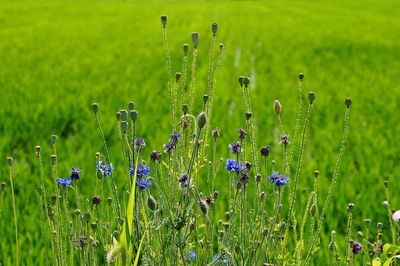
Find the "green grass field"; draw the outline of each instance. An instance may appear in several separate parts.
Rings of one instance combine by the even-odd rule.
[[[214,115],[211,125],[222,129],[222,136],[218,150],[221,157],[228,157],[227,145],[236,138],[236,131],[244,121],[244,105],[237,82],[238,75],[250,75],[257,129],[258,145],[270,144],[273,148],[272,157],[280,158],[278,128],[272,106],[275,99],[279,99],[283,106],[283,121],[289,132],[293,131],[296,107],[297,74],[305,72],[304,90],[317,92],[305,154],[303,173],[300,182],[300,188],[309,186],[313,183],[312,171],[319,168],[321,174],[320,197],[325,198],[341,140],[345,97],[353,98],[349,141],[338,183],[323,232],[323,245],[317,256],[321,261],[329,255],[327,247],[329,232],[336,229],[340,241],[344,241],[347,202],[355,202],[354,219],[355,230],[362,229],[364,218],[371,218],[374,224],[384,221],[384,230],[388,229],[386,212],[381,203],[385,200],[383,181],[389,179],[392,199],[391,208],[399,209],[398,189],[400,133],[400,34],[400,1],[349,1],[302,1],[195,2],[79,1],[38,2],[34,1],[0,2],[0,156],[13,156],[15,161],[14,174],[22,259],[25,265],[37,265],[43,262],[40,225],[40,209],[35,187],[38,183],[38,168],[34,153],[34,145],[41,145],[46,161],[50,154],[50,134],[58,134],[59,173],[68,175],[70,167],[77,166],[84,170],[80,188],[83,194],[91,198],[91,180],[95,174],[95,153],[102,150],[102,144],[90,107],[92,101],[100,104],[100,116],[111,150],[112,161],[117,167],[117,173],[122,173],[118,129],[114,113],[133,99],[139,112],[138,134],[147,140],[146,156],[154,149],[160,150],[169,137],[167,77],[162,42],[161,14],[168,14],[168,39],[173,62],[172,71],[181,71],[183,43],[190,43],[190,32],[198,31],[200,35],[196,113],[200,112],[201,97],[207,85],[207,65],[211,22],[219,22],[217,41],[224,43],[226,53],[217,80]],[[0,220],[0,262],[11,266],[14,247],[13,219],[9,191],[6,191],[5,207]],[[0,166],[0,181],[8,181],[8,169],[5,161]],[[225,179],[217,180],[217,187],[223,193]],[[48,162],[45,174],[50,175]],[[298,201],[299,207],[305,199]]]

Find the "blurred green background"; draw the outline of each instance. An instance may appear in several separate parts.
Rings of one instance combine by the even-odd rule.
[[[386,231],[388,223],[382,203],[384,199],[383,180],[389,179],[392,198],[391,208],[399,208],[397,194],[400,186],[397,182],[399,173],[400,89],[400,1],[375,1],[256,1],[196,2],[174,1],[169,2],[105,1],[26,1],[0,2],[0,154],[2,158],[12,155],[15,160],[14,172],[21,246],[21,256],[27,265],[42,263],[43,250],[41,246],[40,209],[35,187],[39,182],[38,169],[33,146],[41,144],[47,173],[49,177],[50,134],[59,135],[58,150],[60,176],[68,176],[70,167],[81,167],[83,171],[80,189],[88,197],[92,196],[90,189],[95,173],[95,153],[102,150],[102,143],[89,105],[96,100],[100,106],[100,116],[111,150],[111,156],[118,173],[123,173],[115,111],[126,107],[128,101],[133,99],[139,112],[138,134],[145,137],[148,145],[145,155],[153,149],[161,150],[169,135],[169,110],[166,67],[162,44],[162,29],[159,15],[168,14],[168,39],[173,62],[172,71],[181,71],[183,43],[190,43],[190,33],[197,30],[200,34],[196,114],[200,111],[201,96],[206,89],[208,53],[211,37],[210,27],[212,22],[220,23],[216,41],[224,43],[226,53],[217,80],[212,126],[221,128],[222,132],[218,153],[222,158],[228,156],[227,144],[237,139],[236,130],[244,123],[244,107],[237,81],[238,75],[250,75],[257,129],[258,145],[270,144],[273,148],[272,158],[280,159],[279,139],[275,117],[272,108],[273,101],[278,98],[283,106],[283,121],[290,134],[293,130],[296,107],[297,77],[299,72],[305,72],[304,91],[315,91],[317,95],[305,153],[303,174],[300,181],[300,189],[313,183],[312,171],[317,168],[321,171],[320,203],[326,195],[341,139],[345,96],[353,99],[349,145],[345,155],[334,198],[328,212],[321,250],[316,259],[328,256],[327,241],[330,230],[337,230],[339,241],[344,242],[347,203],[355,202],[354,218],[355,230],[362,229],[364,218],[371,218],[373,222],[383,221]],[[0,222],[0,260],[7,265],[12,262],[14,237],[10,193],[7,189],[4,209]],[[0,165],[0,181],[8,181],[8,169],[4,160]],[[227,179],[222,174],[217,183],[221,192]],[[297,205],[300,214],[303,199]]]

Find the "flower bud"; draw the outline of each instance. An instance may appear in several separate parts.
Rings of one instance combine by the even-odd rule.
[[[98,230],[97,229],[97,222],[95,221],[94,220],[91,224],[91,229],[94,231]]]
[[[257,173],[259,174],[256,174],[256,178],[255,179],[258,184],[261,180],[261,174]]]
[[[383,227],[383,223],[379,222],[377,224],[377,228],[380,229]]]
[[[282,107],[279,101],[277,100],[275,100],[274,105],[274,110],[277,115],[280,115],[282,111]]]
[[[315,99],[315,92],[309,92],[308,95],[308,97],[310,104],[313,104],[313,102]]]
[[[197,124],[199,129],[205,128],[203,127],[206,125],[207,121],[207,116],[205,112],[201,112],[198,117],[197,120]]]
[[[207,95],[203,95],[203,103],[206,104],[209,98],[209,96]]]
[[[218,24],[217,23],[213,23],[211,27],[212,32],[214,36],[216,35],[218,28]]]
[[[147,206],[148,206],[150,210],[155,211],[157,208],[157,203],[153,196],[149,195],[148,199],[147,200]]]
[[[212,133],[211,133],[214,138],[216,138],[220,137],[220,129],[216,128],[212,130]]]
[[[75,215],[79,216],[81,213],[80,209],[78,207],[76,210],[75,208],[75,212],[74,210]]]
[[[131,101],[129,102],[128,103],[128,110],[133,110],[135,107],[135,103]]]
[[[261,195],[259,195],[261,200],[263,200],[265,197],[265,192],[264,191],[259,194]]]
[[[346,98],[345,100],[345,104],[348,109],[351,105],[352,103],[352,102],[351,98]]]
[[[130,118],[133,122],[134,124],[137,120],[138,116],[138,112],[136,110],[132,110],[129,112]]]
[[[191,36],[193,46],[195,47],[193,48],[197,48],[199,41],[199,33],[197,32],[193,32]]]
[[[112,201],[112,197],[108,197],[107,200],[108,204],[111,205]]]
[[[202,200],[201,199],[198,203],[200,208],[203,213],[203,214],[207,214],[208,208],[207,204]]]
[[[167,24],[167,16],[166,15],[162,15],[161,17],[161,21],[163,28],[165,28]]]
[[[98,103],[92,103],[91,107],[92,111],[96,114],[98,111],[99,107]]]

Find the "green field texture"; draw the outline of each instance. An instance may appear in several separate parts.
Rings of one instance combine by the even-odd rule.
[[[13,156],[15,160],[14,174],[22,259],[28,266],[44,262],[41,241],[40,207],[35,187],[39,182],[38,168],[34,153],[34,145],[41,145],[47,173],[49,177],[50,134],[59,135],[57,146],[59,175],[68,175],[70,167],[80,167],[84,172],[79,188],[85,196],[91,197],[91,185],[95,175],[95,153],[102,150],[102,143],[90,106],[93,101],[100,104],[100,116],[111,151],[111,158],[122,183],[124,172],[115,112],[126,107],[128,101],[133,100],[139,113],[138,133],[147,140],[146,155],[154,149],[161,150],[170,133],[167,76],[159,15],[168,14],[167,34],[173,63],[171,71],[182,71],[182,43],[190,43],[190,32],[198,31],[200,36],[195,115],[201,111],[201,95],[206,91],[208,58],[211,36],[210,27],[212,22],[220,23],[216,41],[224,43],[226,53],[217,79],[212,126],[221,128],[222,134],[218,149],[219,157],[229,157],[227,144],[237,139],[236,129],[243,125],[245,108],[237,81],[238,75],[250,75],[259,146],[269,144],[273,147],[272,158],[281,161],[278,127],[272,107],[276,98],[283,104],[283,122],[289,133],[293,132],[296,108],[297,76],[300,71],[305,73],[304,90],[317,92],[305,153],[304,166],[299,188],[312,186],[314,169],[321,171],[320,202],[326,197],[341,139],[345,97],[351,97],[353,101],[351,115],[349,145],[345,154],[337,188],[323,229],[322,248],[317,258],[328,257],[327,238],[331,229],[338,232],[340,241],[344,241],[347,202],[355,202],[354,219],[355,230],[362,230],[364,218],[371,218],[374,224],[381,220],[387,233],[388,221],[382,203],[385,199],[383,181],[390,180],[391,208],[399,209],[400,139],[400,1],[243,1],[209,2],[173,1],[169,2],[105,1],[19,1],[1,2],[0,8],[0,157]],[[6,265],[12,262],[14,234],[10,194],[7,189],[4,211],[0,221],[0,257]],[[5,160],[0,165],[0,181],[8,181],[8,169]],[[222,195],[224,186],[229,179],[221,173],[216,185]],[[300,214],[305,198],[300,197],[297,206]],[[218,206],[222,216],[225,206]]]

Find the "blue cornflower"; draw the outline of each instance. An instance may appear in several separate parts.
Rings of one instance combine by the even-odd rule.
[[[289,180],[289,178],[287,177],[285,177],[281,174],[275,171],[273,171],[272,175],[269,177],[270,183],[274,184],[279,187],[284,186]]]
[[[188,176],[185,172],[179,179],[178,181],[180,182],[180,189],[183,189],[187,187],[188,185]]]
[[[114,169],[113,165],[112,164],[111,162],[109,165],[108,165],[104,163],[102,162],[104,161],[99,161],[97,168],[101,171],[104,177],[111,175],[111,174]]]
[[[234,142],[228,145],[230,152],[234,154],[238,154],[242,151],[240,142],[238,141],[236,142]]]
[[[235,159],[229,158],[228,160],[227,158],[226,165],[226,170],[231,171],[235,171],[236,173],[239,169],[239,167],[237,161]]]
[[[143,190],[147,188],[151,187],[152,184],[150,180],[145,178],[140,178],[138,179],[137,177],[136,182],[136,186],[137,186],[141,189],[139,190]]]
[[[145,162],[143,162],[139,164],[137,170],[137,178],[141,178],[150,174],[150,169],[146,166]],[[133,165],[130,169],[130,175],[133,176],[135,172],[136,165]]]
[[[189,260],[191,260],[195,259],[196,255],[194,251],[190,250],[189,253]]]
[[[164,147],[164,152],[168,153],[169,155],[175,148],[175,144],[171,143],[166,143],[168,144],[164,144],[163,149]]]
[[[217,263],[221,265],[222,264],[229,264],[229,260],[225,258],[222,258],[217,255],[216,254],[213,258],[214,261],[217,260]]]
[[[80,172],[81,172],[80,168],[72,168],[71,171],[70,178],[73,180],[79,180],[80,178]]]
[[[61,186],[65,188],[68,186],[70,186],[72,181],[71,178],[59,178],[57,179],[57,183],[60,187]]]

